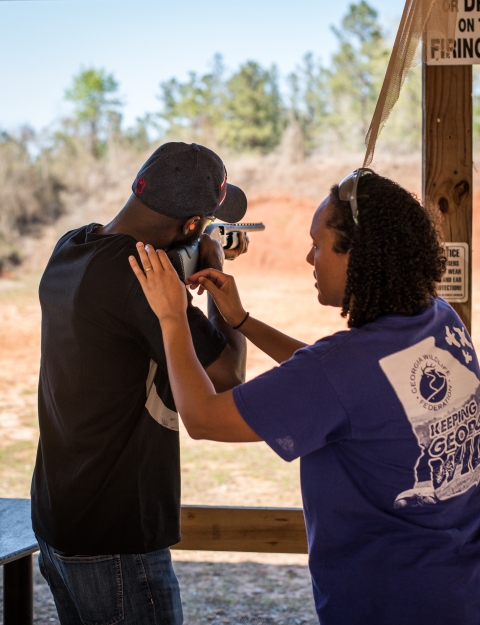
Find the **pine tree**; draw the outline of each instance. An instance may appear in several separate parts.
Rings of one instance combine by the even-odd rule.
[[[73,77],[72,86],[65,93],[65,98],[73,103],[75,116],[80,128],[85,127],[89,138],[91,154],[96,158],[100,156],[105,143],[106,137],[112,124],[119,126],[121,119],[119,110],[122,104],[119,98],[114,95],[118,90],[118,84],[113,75],[108,73],[103,69],[97,70],[92,68],[82,70]]]

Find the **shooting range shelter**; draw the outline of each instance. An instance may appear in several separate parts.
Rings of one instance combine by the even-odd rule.
[[[471,246],[472,231],[472,63],[480,63],[480,40],[474,33],[480,30],[480,4],[470,0],[435,0],[444,4],[445,10],[460,11],[455,42],[451,46],[442,45],[440,40],[426,43],[430,61],[423,64],[423,139],[422,172],[423,200],[439,206],[443,216],[443,227],[450,269],[440,289],[440,294],[448,300],[459,314],[469,332],[471,331],[472,308]],[[182,506],[182,542],[172,548],[178,549],[279,553],[307,553],[307,543],[302,509],[199,506]],[[33,596],[31,588],[31,572],[33,568],[32,546],[27,555],[21,553],[5,565],[5,574],[18,585],[17,592],[5,597],[5,625],[16,623],[33,623]]]

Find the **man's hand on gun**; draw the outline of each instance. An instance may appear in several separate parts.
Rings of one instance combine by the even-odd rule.
[[[237,233],[238,239],[238,243],[237,247],[233,248],[224,249],[225,257],[226,260],[233,260],[242,254],[248,252],[249,241],[248,234],[241,231]]]
[[[200,269],[215,268],[221,268],[223,264],[222,260],[233,260],[248,251],[249,241],[248,235],[243,232],[238,232],[238,245],[234,248],[224,248],[218,240],[205,233],[201,235],[199,243],[200,265]]]

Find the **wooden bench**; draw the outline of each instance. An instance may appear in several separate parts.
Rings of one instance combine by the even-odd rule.
[[[31,525],[30,500],[26,499],[8,499],[0,498],[0,563],[3,567],[4,601],[4,625],[31,625],[33,621],[33,553],[39,550]]]
[[[182,543],[175,545],[171,549],[284,553],[307,553],[307,542],[302,509],[280,508],[196,506],[181,506]],[[24,499],[0,499],[0,565],[4,565],[4,625],[33,625],[33,553],[39,549],[31,527],[30,500]]]

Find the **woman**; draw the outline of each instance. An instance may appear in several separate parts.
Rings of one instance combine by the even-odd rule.
[[[314,268],[319,303],[339,307],[350,328],[307,346],[251,317],[243,308],[233,278],[215,270],[204,270],[191,277],[188,284],[209,291],[227,322],[282,365],[231,391],[217,394],[194,354],[186,317],[186,293],[164,252],[137,245],[145,274],[132,256],[129,260],[162,327],[172,393],[187,430],[193,438],[235,442],[265,440],[285,461],[301,457],[301,480],[315,604],[322,625],[479,625],[480,619],[480,474],[479,365],[471,341],[459,317],[447,303],[436,297],[436,286],[447,265],[433,218],[413,196],[392,181],[361,168],[336,185],[314,214],[311,230],[312,246],[306,259]]]

